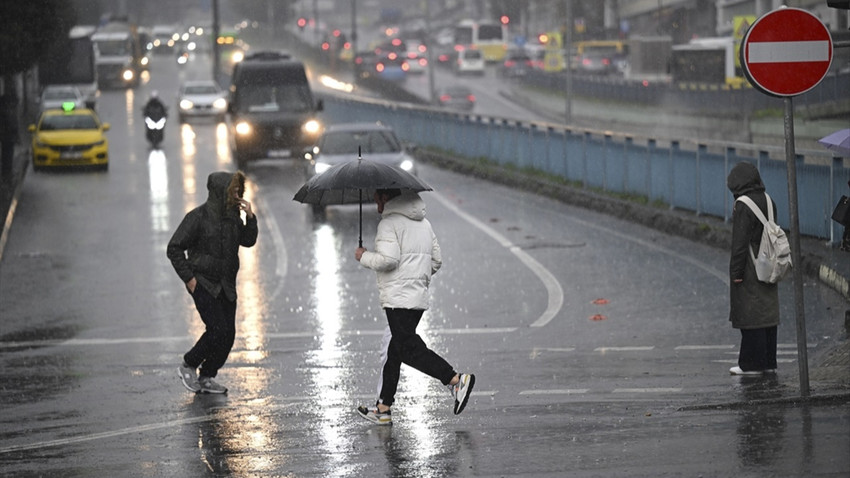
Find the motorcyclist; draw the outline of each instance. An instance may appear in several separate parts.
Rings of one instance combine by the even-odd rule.
[[[158,119],[167,116],[167,111],[166,107],[163,102],[159,98],[158,93],[155,89],[151,94],[149,99],[145,106],[143,111],[145,116],[149,117],[153,119]]]

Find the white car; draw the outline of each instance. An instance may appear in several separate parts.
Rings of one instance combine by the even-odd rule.
[[[409,66],[409,73],[424,73],[427,69],[428,62],[427,55],[427,47],[423,44],[415,44],[413,45],[409,45],[405,55],[407,63]]]
[[[178,112],[180,123],[185,122],[188,117],[215,117],[217,121],[223,121],[227,110],[227,105],[226,94],[213,80],[194,80],[184,82],[179,89],[177,100]]]
[[[485,60],[481,51],[474,49],[464,49],[457,52],[457,56],[454,67],[454,71],[456,75],[468,74],[485,75]]]
[[[81,109],[86,107],[85,102],[85,98],[77,87],[70,85],[51,85],[44,88],[39,101],[41,110],[56,109],[63,109],[63,104],[70,103],[74,104],[72,109]]]

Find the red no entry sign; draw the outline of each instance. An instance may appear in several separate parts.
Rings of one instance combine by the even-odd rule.
[[[796,96],[813,88],[823,79],[830,67],[833,54],[833,45],[830,33],[824,24],[814,15],[804,10],[793,8],[782,8],[766,14],[756,20],[744,36],[740,53],[742,66],[747,77],[754,86],[765,93],[776,96]]]

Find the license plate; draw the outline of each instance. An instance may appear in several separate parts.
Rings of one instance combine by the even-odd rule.
[[[272,150],[268,151],[269,157],[289,157],[292,155],[291,150],[287,149],[280,149],[278,150]]]
[[[82,152],[63,152],[59,155],[61,159],[80,159],[84,156]]]

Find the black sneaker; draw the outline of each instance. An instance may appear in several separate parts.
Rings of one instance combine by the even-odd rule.
[[[363,418],[380,426],[392,425],[391,409],[384,412],[380,412],[377,407],[369,408],[360,405],[357,409],[357,413]]]
[[[474,374],[459,374],[459,380],[457,384],[453,385],[448,385],[450,392],[455,399],[454,406],[454,414],[457,415],[463,411],[467,404],[468,400],[475,383],[475,378]]]

